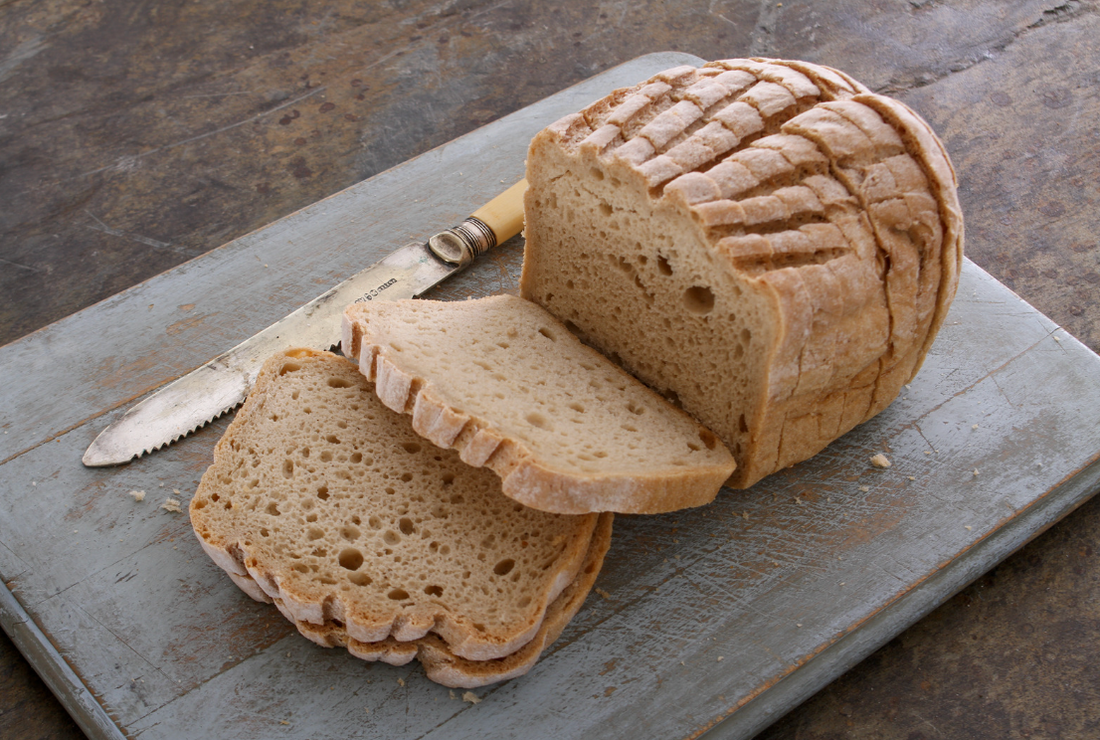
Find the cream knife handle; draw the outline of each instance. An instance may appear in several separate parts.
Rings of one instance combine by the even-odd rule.
[[[528,183],[523,179],[478,209],[461,224],[434,235],[428,239],[428,246],[435,255],[446,262],[464,267],[485,252],[519,233],[523,225],[523,198]]]
[[[523,226],[524,215],[523,198],[528,186],[526,179],[522,179],[473,213],[471,218],[477,218],[490,228],[495,235],[498,243],[502,243],[519,233]]]

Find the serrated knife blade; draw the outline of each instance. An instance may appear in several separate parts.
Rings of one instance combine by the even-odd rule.
[[[476,211],[461,224],[432,236],[426,243],[408,243],[247,340],[159,390],[136,405],[100,433],[81,458],[85,466],[96,467],[123,464],[184,437],[242,403],[250,390],[265,359],[274,353],[294,346],[325,350],[339,345],[341,313],[348,304],[364,300],[392,300],[415,297],[462,269],[487,250],[517,234],[522,227],[522,197],[527,185],[524,179]]]

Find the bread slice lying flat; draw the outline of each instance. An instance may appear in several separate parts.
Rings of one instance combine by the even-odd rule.
[[[350,638],[366,643],[416,640],[433,633],[457,656],[471,660],[492,660],[513,653],[538,635],[548,607],[579,574],[597,524],[597,515],[568,516],[549,514],[522,506],[501,494],[499,479],[490,472],[468,466],[453,451],[437,449],[412,432],[408,418],[381,406],[370,383],[344,357],[307,350],[292,350],[268,359],[250,396],[214,450],[214,462],[205,473],[190,506],[191,522],[204,549],[247,593],[261,600],[276,599],[296,623],[341,623]]]
[[[391,638],[377,643],[364,643],[349,637],[343,625],[330,621],[322,625],[300,622],[295,623],[302,635],[325,647],[346,647],[352,655],[370,661],[380,661],[395,665],[403,665],[415,658],[421,662],[429,679],[446,686],[457,688],[474,688],[520,676],[528,672],[549,645],[554,642],[578,611],[595,582],[610,544],[613,514],[601,514],[583,566],[579,574],[551,604],[536,636],[515,652],[495,660],[473,661],[455,655],[443,640],[433,634],[408,642],[399,642]]]
[[[359,360],[359,370],[376,383],[376,392],[389,408],[411,414],[413,429],[440,447],[458,449],[461,459],[473,466],[487,466],[501,477],[505,494],[531,508],[566,513],[605,511],[640,513],[663,512],[710,502],[733,469],[732,457],[716,436],[578,339],[541,307],[513,296],[501,295],[475,300],[447,302],[417,300],[368,302],[351,305],[345,312],[342,348]]]
[[[520,293],[578,328],[588,342],[618,359],[641,380],[671,397],[723,439],[738,461],[732,484],[745,488],[765,475],[815,454],[840,435],[884,409],[915,374],[944,319],[955,292],[962,255],[963,229],[954,172],[943,146],[927,124],[900,102],[873,93],[841,72],[809,63],[756,59],[713,62],[701,68],[677,67],[608,97],[549,126],[532,140],[527,160],[526,243]]]

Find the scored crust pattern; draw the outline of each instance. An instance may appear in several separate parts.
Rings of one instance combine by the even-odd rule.
[[[898,101],[874,94],[841,72],[809,63],[756,59],[722,61],[668,70],[635,87],[617,91],[580,112],[558,120],[533,140],[529,159],[528,242],[522,293],[573,323],[599,348],[620,358],[639,378],[672,395],[723,438],[739,460],[734,482],[745,487],[771,471],[808,457],[845,431],[881,411],[917,371],[955,293],[962,256],[962,224],[953,169],[939,140],[919,117]],[[551,275],[579,263],[578,285],[585,274],[588,250],[565,257],[540,253],[552,224],[559,194],[554,188],[563,160],[587,178],[606,215],[620,220],[609,228],[625,230],[634,212],[617,204],[607,181],[646,193],[653,213],[678,213],[708,251],[709,266],[732,274],[737,285],[770,297],[778,328],[764,368],[759,400],[749,419],[738,409],[719,409],[714,388],[692,388],[682,377],[701,373],[686,360],[692,347],[655,348],[647,337],[634,343],[603,325],[570,280]],[[656,291],[636,264],[631,276],[653,305]],[[619,235],[605,230],[587,236],[589,243],[612,242]]]

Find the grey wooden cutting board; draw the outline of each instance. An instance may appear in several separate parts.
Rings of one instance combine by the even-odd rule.
[[[813,459],[742,492],[723,491],[711,506],[664,516],[619,516],[606,566],[581,613],[528,676],[476,692],[476,704],[426,680],[415,662],[402,668],[370,664],[307,642],[272,608],[250,601],[202,553],[183,514],[159,508],[170,495],[187,505],[227,419],[127,467],[86,470],[79,459],[96,434],[140,396],[242,340],[398,245],[452,224],[522,176],[526,142],[539,128],[601,96],[668,67],[700,61],[683,54],[654,54],[635,60],[498,121],[0,349],[0,599],[2,624],[91,737],[343,738],[638,737],[748,737],[851,666],[1087,498],[1100,484],[1100,359],[969,261],[965,266],[956,302],[921,374],[890,408]],[[432,295],[457,298],[514,290],[523,252],[516,238]],[[894,462],[888,470],[873,468],[868,458],[882,451]]]

